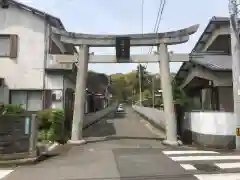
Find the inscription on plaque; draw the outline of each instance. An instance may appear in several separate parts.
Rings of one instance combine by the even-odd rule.
[[[116,58],[118,63],[125,63],[130,62],[130,37],[116,37]]]

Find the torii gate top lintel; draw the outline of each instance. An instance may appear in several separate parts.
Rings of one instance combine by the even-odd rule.
[[[70,43],[76,45],[86,45],[94,47],[111,47],[115,46],[115,43],[116,37],[126,36],[130,38],[131,40],[130,42],[131,46],[149,46],[158,45],[162,43],[169,45],[180,44],[188,41],[190,35],[194,34],[197,30],[198,30],[199,26],[198,24],[179,30],[160,33],[132,34],[111,35],[89,34],[78,33],[68,32],[67,31],[52,27],[52,32],[61,36],[61,41],[66,43]]]

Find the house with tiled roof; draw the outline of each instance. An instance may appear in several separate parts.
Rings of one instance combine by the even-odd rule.
[[[187,107],[184,108],[184,117],[178,117],[178,127],[182,128],[179,132],[183,141],[189,143],[195,142],[195,144],[217,148],[231,149],[236,147],[236,133],[237,121],[234,115],[233,86],[232,71],[231,43],[230,34],[230,23],[229,18],[219,17],[213,17],[209,22],[201,36],[190,54],[190,60],[183,63],[175,77],[180,87],[188,96],[190,101]]]
[[[230,25],[229,18],[217,17],[213,17],[209,22],[206,28],[199,39],[192,51],[190,55],[190,61],[183,63],[175,77],[177,80],[181,88],[193,99],[192,108],[195,110],[213,110],[218,111],[233,112],[233,100],[232,77],[232,61],[231,57],[230,30]]]

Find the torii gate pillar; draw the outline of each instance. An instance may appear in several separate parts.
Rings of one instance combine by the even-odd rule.
[[[79,51],[77,69],[77,73],[76,84],[75,95],[74,110],[72,126],[71,139],[69,142],[71,144],[81,144],[85,143],[85,141],[82,136],[82,132],[83,122],[85,114],[85,108],[84,110],[85,104],[86,87],[87,77],[88,68],[89,52],[89,47],[86,45],[83,45],[79,46]]]
[[[162,43],[158,47],[159,67],[160,71],[162,95],[163,99],[165,117],[166,129],[166,140],[163,141],[164,144],[173,145],[178,145],[177,136],[177,125],[175,112],[174,107],[173,99],[172,86],[171,82],[172,82],[169,65],[170,60],[169,59],[169,55],[167,45]]]

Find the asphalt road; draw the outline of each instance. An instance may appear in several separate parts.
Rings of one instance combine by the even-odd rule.
[[[85,130],[84,135],[88,142],[86,145],[78,146],[72,146],[66,145],[59,156],[53,157],[35,165],[18,167],[3,179],[8,180],[80,180],[84,179],[105,180],[109,179],[114,180],[126,179],[133,180],[139,180],[143,179],[152,180],[161,179],[174,180],[179,179],[190,180],[194,180],[195,178],[184,170],[181,166],[173,161],[161,152],[168,149],[161,144],[161,133],[156,132],[130,108],[127,108],[125,113],[117,114],[114,113]]]

